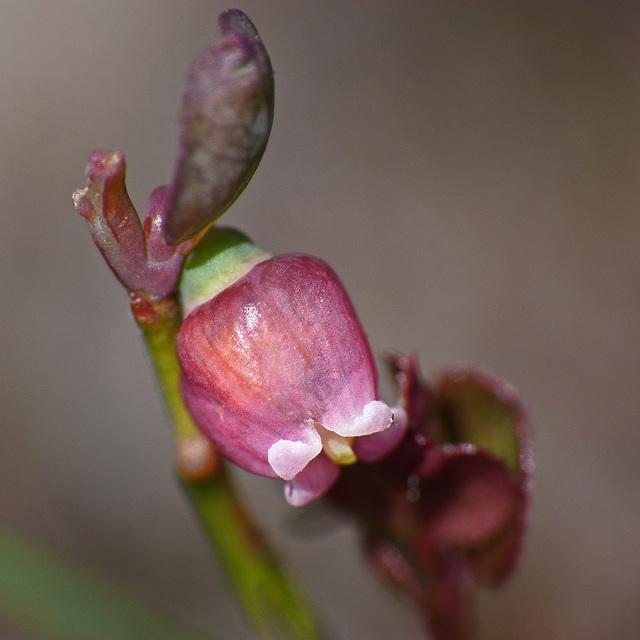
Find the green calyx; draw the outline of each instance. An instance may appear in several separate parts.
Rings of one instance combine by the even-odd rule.
[[[271,256],[253,244],[250,239],[238,230],[230,228],[220,228],[214,226],[204,236],[185,260],[179,286],[181,302],[184,316],[188,315],[193,309],[212,298],[247,273],[253,266]]]

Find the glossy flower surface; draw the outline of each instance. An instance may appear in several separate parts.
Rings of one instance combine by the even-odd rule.
[[[372,462],[396,445],[403,433],[404,411],[395,413],[378,398],[377,375],[373,356],[350,300],[335,273],[320,259],[302,255],[287,255],[262,260],[212,298],[194,308],[185,319],[178,341],[178,353],[183,372],[183,396],[197,424],[227,458],[250,472],[286,480],[285,495],[292,505],[302,505],[325,493],[338,478],[340,466],[357,462],[358,440],[368,441],[359,457]]]

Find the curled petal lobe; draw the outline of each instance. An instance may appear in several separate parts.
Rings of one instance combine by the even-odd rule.
[[[302,472],[298,474],[295,478],[285,484],[285,499],[293,506],[302,506],[312,501],[321,496],[335,483],[338,478],[339,472],[339,467],[332,462],[324,455],[320,454],[309,463]]]
[[[392,408],[393,417],[393,421],[391,425],[388,429],[374,433],[358,438],[354,441],[354,452],[358,459],[367,462],[376,462],[392,451],[404,439],[407,428],[407,415],[403,408],[397,407]]]
[[[340,424],[331,425],[331,417],[326,416],[324,426],[328,429],[333,431],[339,435],[346,437],[363,436],[383,431],[389,428],[393,421],[393,415],[390,408],[383,402],[375,400],[366,404],[359,416],[353,418],[349,421],[345,421]]]
[[[314,458],[322,451],[322,442],[320,437],[315,431],[309,430],[308,435],[309,442],[294,441],[286,440],[279,440],[270,447],[267,455],[269,463],[273,470],[282,478],[286,480],[291,480],[297,476],[309,463]]]

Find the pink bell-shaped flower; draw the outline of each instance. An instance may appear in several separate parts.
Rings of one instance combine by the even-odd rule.
[[[324,494],[338,478],[340,466],[355,463],[358,457],[372,462],[391,450],[403,436],[406,421],[402,408],[394,412],[378,398],[377,371],[368,342],[350,301],[336,274],[322,260],[304,255],[267,256],[236,231],[213,229],[186,261],[182,285],[186,317],[178,338],[178,353],[183,372],[183,396],[197,424],[227,458],[250,472],[286,480],[285,495],[290,504],[302,505]]]

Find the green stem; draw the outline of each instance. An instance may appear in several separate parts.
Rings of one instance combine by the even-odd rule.
[[[190,438],[199,437],[200,433],[193,421],[182,399],[180,388],[180,369],[176,349],[176,339],[182,323],[180,304],[173,296],[159,301],[136,295],[132,298],[132,310],[136,321],[141,330],[172,424],[177,443]]]
[[[178,475],[213,549],[216,553],[226,576],[251,619],[265,640],[320,640],[322,636],[316,621],[281,568],[264,537],[255,525],[234,491],[223,466],[219,462],[211,444],[200,434],[184,404],[180,390],[180,368],[176,351],[176,339],[182,321],[180,307],[176,299],[156,301],[138,296],[132,296],[132,310],[143,334],[174,429],[176,442]]]
[[[270,552],[261,533],[252,523],[232,490],[227,477],[222,476],[195,483],[183,481],[183,485],[195,508],[212,545],[222,562],[227,577],[234,587],[249,614],[266,640],[320,640],[321,636],[314,619],[305,608],[301,600],[281,569],[275,556]]]

